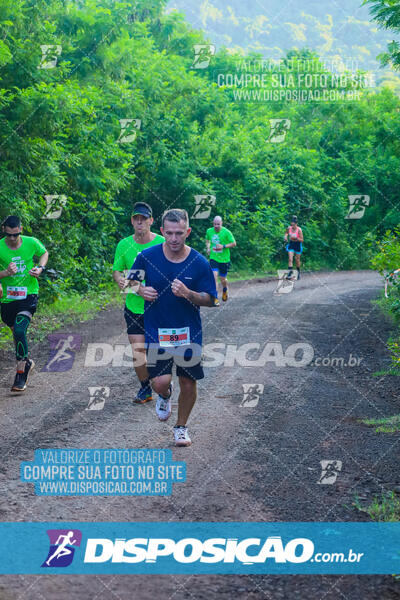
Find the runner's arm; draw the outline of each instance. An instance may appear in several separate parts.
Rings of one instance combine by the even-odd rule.
[[[115,270],[114,272],[113,270],[113,277],[114,281],[118,284],[119,289],[123,290],[127,286],[127,282],[124,273],[120,271]]]
[[[157,299],[158,297],[158,293],[153,287],[140,284],[137,293],[140,296],[146,301],[151,302]]]
[[[298,240],[299,242],[303,242],[304,240],[303,233],[300,227],[299,229],[298,236]]]
[[[194,304],[198,306],[213,307],[215,304],[214,299],[209,293],[203,292],[196,292],[189,290],[189,295],[188,293],[187,299]]]
[[[172,282],[171,287],[172,291],[175,296],[184,298],[196,306],[200,306],[211,307],[215,306],[214,299],[212,295],[206,292],[196,292],[189,289],[183,282],[178,279],[176,279]]]
[[[47,250],[40,256],[39,261],[39,266],[41,267],[45,267],[47,264],[49,258],[49,254]]]
[[[223,247],[228,249],[236,247],[236,241],[233,235],[229,230],[228,232],[228,236],[229,242],[224,244],[223,243]]]
[[[145,265],[141,252],[140,251],[137,255],[131,268],[126,275],[127,285],[133,288],[135,294],[142,296],[141,291],[142,285],[145,279],[146,274]],[[148,300],[148,297],[143,299]],[[114,262],[114,268],[116,266]]]
[[[30,275],[36,278],[40,278],[39,277],[43,272],[46,265],[48,261],[49,255],[47,250],[45,250],[40,256],[38,266],[33,267],[29,272]]]
[[[10,264],[7,268],[7,269],[0,271],[0,279],[2,279],[6,277],[14,275],[17,271],[17,269],[15,265],[15,263],[10,263]],[[10,271],[10,266],[13,265],[15,266],[15,271],[11,270]]]

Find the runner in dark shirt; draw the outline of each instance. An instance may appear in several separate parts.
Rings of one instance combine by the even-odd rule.
[[[137,293],[145,299],[144,315],[145,337],[147,345],[147,365],[153,388],[158,395],[156,411],[160,420],[165,421],[171,416],[172,368],[175,363],[180,387],[177,424],[174,428],[175,443],[179,446],[187,446],[191,443],[186,424],[198,394],[196,381],[205,377],[201,364],[202,342],[202,330],[199,306],[213,306],[217,293],[213,273],[205,257],[184,243],[190,232],[187,212],[179,209],[172,209],[164,212],[161,231],[165,239],[165,243],[143,250],[137,257],[132,267],[129,278],[141,282],[145,279],[145,285],[140,285]]]

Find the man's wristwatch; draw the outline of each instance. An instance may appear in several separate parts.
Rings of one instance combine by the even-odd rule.
[[[44,271],[46,267],[42,265],[37,265],[36,268],[41,268],[43,273],[43,271]]]

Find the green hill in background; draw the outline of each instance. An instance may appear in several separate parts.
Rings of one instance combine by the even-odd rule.
[[[292,49],[310,48],[323,58],[339,57],[352,60],[361,69],[374,71],[380,80],[391,77],[380,69],[377,56],[386,49],[387,43],[393,39],[392,34],[382,30],[371,19],[368,8],[361,5],[361,0],[284,0],[269,0],[245,2],[238,0],[171,0],[167,7],[169,11],[176,9],[183,13],[195,29],[204,29],[211,41],[219,47],[241,48],[245,51],[256,51],[269,58],[280,58]]]

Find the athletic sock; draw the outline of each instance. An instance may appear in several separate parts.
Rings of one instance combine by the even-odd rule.
[[[150,380],[148,377],[146,380],[139,382],[141,383],[141,387],[144,388],[149,386],[150,384]]]
[[[226,287],[224,287],[223,290],[223,292],[226,292],[228,288]]]
[[[171,389],[170,387],[170,392],[168,396],[166,397],[161,394],[158,394],[165,400],[166,400],[170,398],[171,396]]]

